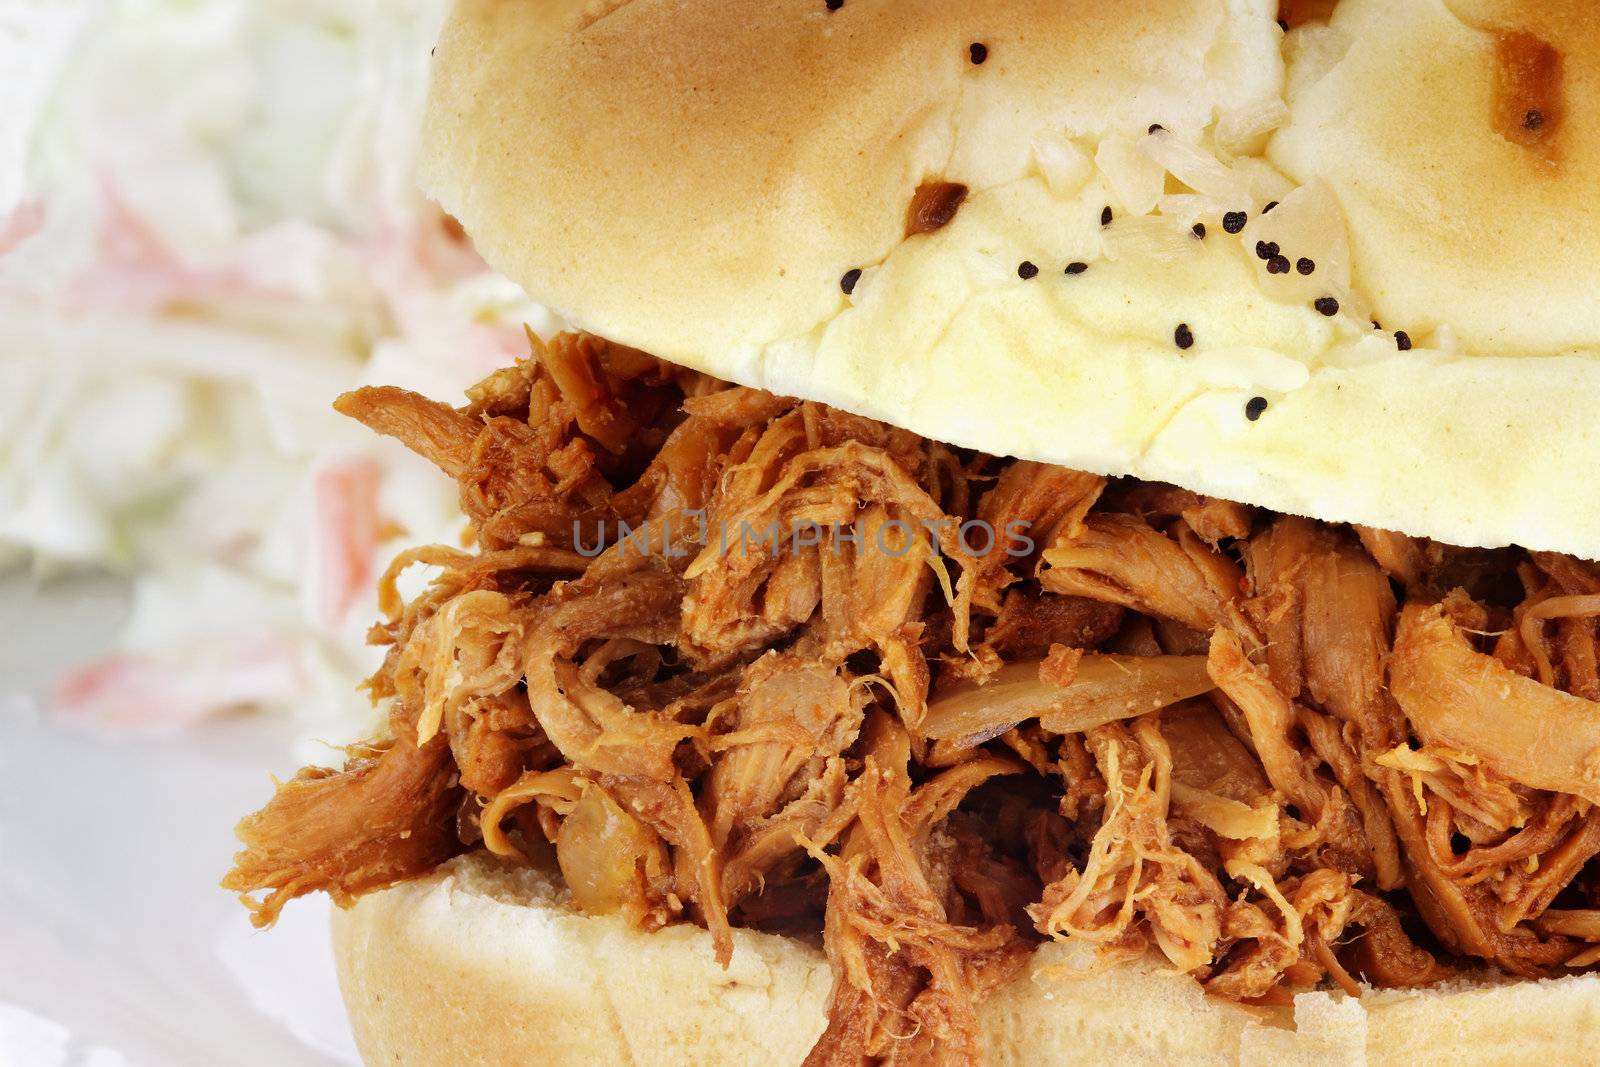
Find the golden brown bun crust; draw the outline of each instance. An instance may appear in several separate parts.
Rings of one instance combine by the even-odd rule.
[[[452,862],[433,876],[363,898],[350,911],[335,913],[334,942],[341,983],[364,1061],[369,1065],[597,1067],[620,1062],[645,1066],[798,1064],[822,1030],[831,975],[819,949],[791,939],[737,930],[734,963],[725,973],[713,960],[709,934],[687,924],[652,933],[633,932],[617,917],[580,917],[545,873],[505,868],[479,855]],[[1037,951],[1031,972],[980,1007],[985,1049],[990,1065],[1117,1064],[1253,1065],[1276,1067],[1461,1062],[1549,1067],[1586,1062],[1600,1015],[1600,978],[1592,976],[1409,993],[1372,991],[1359,1001],[1320,993],[1301,995],[1293,1010],[1274,1015],[1205,996],[1193,980],[1147,964],[1120,964],[1085,974],[1061,974],[1076,958],[1069,946],[1051,945]]]
[[[632,0],[610,3],[462,0],[439,42],[420,170],[422,185],[461,220],[489,261],[576,325],[733,380],[834,403],[950,442],[1102,472],[1134,474],[1287,511],[1402,530],[1465,545],[1516,543],[1600,558],[1600,525],[1587,484],[1600,452],[1600,303],[1589,293],[1600,263],[1598,28],[1575,4],[1506,3],[1455,18],[1440,0],[1345,0],[1333,22],[1280,33],[1271,0],[976,0],[850,0],[831,13],[820,0]],[[1549,161],[1491,128],[1496,36],[1502,27],[1558,38],[1565,105]],[[1331,246],[1311,274],[1268,274],[1254,244],[1274,233],[1261,207],[1306,189]],[[1161,196],[1185,190],[1150,160],[1144,140],[1152,122],[1230,169],[1206,201]],[[938,232],[906,238],[905,215],[915,188],[934,179],[970,187],[956,218]],[[1253,220],[1241,235],[1222,232],[1220,206],[1236,202]],[[1324,318],[1312,302],[1338,295],[1342,313]],[[839,285],[849,268],[865,269],[851,297]],[[1196,340],[1186,351],[1173,343],[1180,322]],[[1270,404],[1256,421],[1245,417],[1252,396]],[[1204,241],[1187,237],[1196,217],[1208,224]]]

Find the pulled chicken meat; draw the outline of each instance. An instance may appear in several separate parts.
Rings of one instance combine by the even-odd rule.
[[[1280,516],[1175,488],[969,453],[833,408],[727,385],[588,335],[561,335],[477,385],[458,409],[394,388],[360,388],[336,407],[424,456],[458,483],[472,551],[436,546],[402,552],[383,579],[373,641],[388,653],[367,688],[388,711],[378,738],[350,750],[342,770],[304,769],[237,829],[244,846],[226,880],[265,926],[291,897],[322,889],[342,904],[477,848],[521,864],[552,853],[580,910],[620,914],[640,929],[699,922],[726,964],[734,925],[822,938],[836,981],[811,1064],[978,1062],[983,1051],[973,1005],[1018,973],[1041,940],[1079,938],[1111,954],[1155,953],[1220,997],[1271,1005],[1307,988],[1420,987],[1477,966],[1542,977],[1600,961],[1600,654],[1600,566],[1556,554],[1459,550],[1389,532]],[[430,584],[408,602],[395,583],[413,565],[432,568]]]

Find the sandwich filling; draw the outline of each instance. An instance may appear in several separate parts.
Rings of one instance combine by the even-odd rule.
[[[340,398],[338,409],[423,455],[458,482],[469,547],[427,546],[401,552],[381,582],[383,617],[369,635],[388,655],[367,686],[387,725],[338,769],[305,768],[237,828],[244,846],[226,880],[266,926],[291,897],[322,889],[341,904],[480,848],[513,863],[557,863],[578,910],[618,914],[645,931],[683,920],[703,924],[726,963],[734,925],[820,939],[835,972],[828,1021],[809,1063],[974,1062],[981,1057],[973,1004],[1021,972],[1042,939],[1081,939],[1111,956],[1157,952],[1219,997],[1275,1005],[1308,988],[1419,987],[1486,966],[1532,979],[1600,962],[1600,565],[1552,553],[1468,549],[1268,512],[1172,487],[973,453],[832,408],[728,384],[591,336],[567,334],[477,384],[459,409],[395,388],[364,388]],[[433,568],[427,586],[406,600],[398,582],[412,566]]]

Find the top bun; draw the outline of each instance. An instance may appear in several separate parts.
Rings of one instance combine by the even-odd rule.
[[[828,402],[957,444],[1110,474],[1133,474],[1292,513],[1394,529],[1465,545],[1518,544],[1600,558],[1600,515],[1588,483],[1600,450],[1600,302],[1590,293],[1600,262],[1600,24],[1582,3],[1343,0],[1330,20],[1281,31],[1266,0],[969,0],[965,3],[828,0],[460,0],[437,48],[420,173],[423,186],[463,223],[488,261],[577,326],[731,380]],[[914,199],[938,219],[960,196],[946,225],[908,235]]]

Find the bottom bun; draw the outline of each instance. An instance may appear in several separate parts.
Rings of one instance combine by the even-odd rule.
[[[708,933],[687,923],[643,934],[616,916],[584,916],[572,909],[558,876],[537,868],[506,866],[481,853],[448,862],[431,876],[367,896],[333,918],[338,975],[362,1056],[368,1065],[663,1065],[798,1065],[823,1029],[832,973],[818,946],[786,937],[736,929],[732,965],[725,971],[715,963]],[[1358,999],[1321,992],[1298,995],[1292,1009],[1255,1009],[1207,996],[1193,980],[1150,961],[1094,967],[1088,946],[1049,943],[1036,950],[1030,970],[978,1009],[988,1064],[1232,1064],[1322,1067],[1450,1062],[1554,1065],[1592,1062],[1594,1039],[1600,1036],[1600,977],[1588,975],[1541,981],[1479,980],[1419,991],[1373,991]]]

